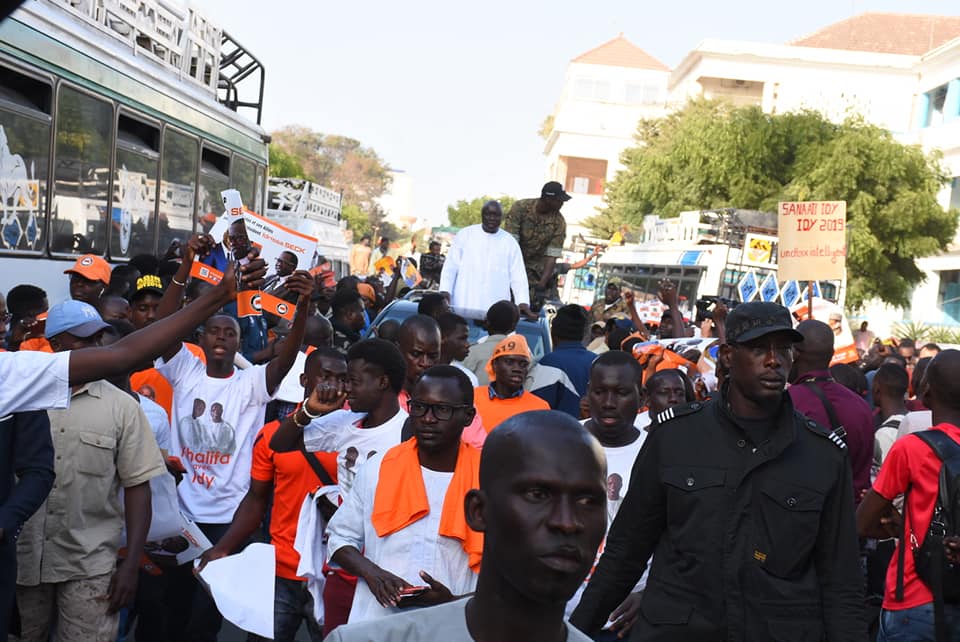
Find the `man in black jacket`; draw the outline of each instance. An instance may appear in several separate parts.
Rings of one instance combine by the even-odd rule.
[[[10,629],[10,617],[13,611],[16,579],[16,540],[25,521],[36,511],[46,498],[54,481],[54,453],[48,416],[45,411],[18,412],[0,419],[0,451],[6,454],[0,458],[0,634],[3,640]]]
[[[862,582],[854,520],[850,469],[844,443],[826,429],[796,413],[783,389],[793,360],[793,344],[801,340],[785,307],[769,303],[746,303],[729,312],[720,360],[730,373],[720,395],[705,403],[696,402],[661,412],[633,469],[630,487],[609,534],[603,556],[571,620],[581,630],[595,634],[640,578],[652,554],[654,559],[631,641],[684,641],[826,640],[830,642],[864,641]]]

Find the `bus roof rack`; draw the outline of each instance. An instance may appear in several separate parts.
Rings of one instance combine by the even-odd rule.
[[[218,99],[223,105],[237,112],[241,108],[247,108],[256,110],[256,123],[260,125],[262,112],[265,74],[264,68],[260,61],[224,30],[221,37],[218,90]],[[241,100],[239,86],[250,76],[260,77],[255,99]],[[248,89],[245,95],[250,96],[255,95]],[[245,86],[251,86],[249,82]]]

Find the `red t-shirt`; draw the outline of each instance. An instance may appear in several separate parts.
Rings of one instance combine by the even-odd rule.
[[[891,501],[908,489],[906,518],[908,539],[912,532],[918,545],[922,544],[931,520],[939,489],[940,460],[929,446],[914,435],[908,435],[894,442],[872,487],[878,494]],[[887,570],[883,608],[889,610],[903,610],[933,602],[933,595],[916,573],[913,556],[909,548],[904,556],[904,598],[902,602],[895,601],[895,596],[898,565],[898,552],[895,552]],[[941,423],[931,429],[946,432],[955,441],[960,442],[960,428],[951,424]]]
[[[287,579],[302,580],[296,573],[300,555],[293,548],[301,506],[308,493],[322,484],[301,451],[278,453],[269,447],[269,442],[279,427],[280,421],[273,421],[264,426],[255,438],[251,471],[251,476],[254,480],[273,483],[274,498],[270,526],[270,536],[276,552],[276,576]],[[333,481],[337,482],[337,452],[318,452],[314,453]]]

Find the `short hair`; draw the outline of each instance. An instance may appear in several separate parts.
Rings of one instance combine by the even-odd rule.
[[[519,320],[519,309],[512,301],[502,300],[490,306],[486,313],[486,317],[487,329],[490,334],[508,334],[514,330]]]
[[[590,368],[590,376],[599,367],[618,367],[625,366],[629,368],[633,374],[634,382],[640,382],[643,372],[643,370],[636,359],[629,353],[617,350],[604,352],[593,361]]]
[[[899,340],[897,348],[909,348],[916,349],[916,344],[914,339],[910,338],[904,338]]]
[[[316,362],[320,359],[324,358],[328,358],[346,362],[347,358],[343,353],[329,346],[319,346],[308,354],[304,364],[304,372],[314,367]]]
[[[429,243],[428,247],[431,248],[434,246],[441,246],[441,244],[439,241],[435,240],[431,240]]]
[[[686,402],[689,403],[696,399],[695,393],[690,379],[682,370],[674,368],[657,370],[656,372],[649,376],[645,383],[645,389],[649,391],[652,386],[671,376],[678,376],[684,387],[685,397]]]
[[[28,284],[22,284],[14,287],[7,293],[6,301],[8,310],[14,320],[18,320],[22,316],[32,309],[42,304],[47,297],[47,293],[39,287]]]
[[[622,343],[628,338],[630,334],[626,329],[616,326],[609,333],[605,341],[607,346],[610,351],[618,351],[623,350]]]
[[[941,350],[939,345],[935,343],[928,343],[921,346],[921,351],[925,350],[934,352],[938,354]]]
[[[920,386],[929,365],[933,357],[925,357],[918,360],[913,369],[912,377],[910,383],[914,394],[920,394]]]
[[[848,364],[844,363],[832,365],[829,369],[831,375],[836,381],[850,390],[861,396],[865,396],[868,386],[866,376],[863,371]]]
[[[431,333],[441,334],[436,319],[430,316],[421,314],[417,314],[406,318],[400,326],[398,333],[398,342],[402,342],[414,332],[421,329]]]
[[[298,265],[298,256],[294,253],[290,251],[282,251],[280,256],[285,255],[289,255],[292,259],[291,263],[295,269]]]
[[[467,326],[469,329],[469,325],[465,318],[454,313],[449,312],[441,315],[437,321],[441,332],[441,337],[445,337],[450,335],[460,326]]]
[[[349,310],[352,306],[362,306],[362,300],[360,295],[355,291],[346,290],[337,293],[333,298],[331,305],[334,317],[340,317]]]
[[[907,371],[896,364],[886,363],[880,366],[877,370],[873,380],[874,385],[878,386],[883,393],[888,396],[901,399],[906,395],[909,384],[909,379]]]
[[[369,234],[363,234],[360,240],[371,240],[371,235]]]
[[[558,340],[578,341],[583,338],[589,319],[586,310],[581,306],[574,304],[570,304],[562,306],[558,309],[551,324],[551,332],[555,335]]]
[[[112,270],[110,281],[104,293],[106,295],[115,295],[127,298],[132,294],[135,289],[135,280],[141,276],[138,268],[134,265],[130,263],[117,264]],[[193,282],[203,282],[198,279],[194,279]]]
[[[355,275],[347,275],[340,279],[335,286],[335,290],[336,294],[346,291],[357,291],[357,287],[360,282],[360,278]]]
[[[457,385],[461,403],[473,405],[474,393],[474,389],[472,383],[463,371],[456,367],[448,365],[435,365],[423,372],[418,382],[427,377],[441,379],[453,380]]]
[[[419,314],[430,316],[434,316],[438,310],[442,309],[446,304],[446,299],[444,295],[440,293],[426,293],[419,302],[417,310]]]
[[[388,379],[394,393],[399,394],[405,381],[406,369],[405,361],[397,346],[390,342],[382,339],[373,338],[360,341],[352,345],[347,352],[347,361],[362,360],[381,369]]]
[[[138,254],[130,259],[129,264],[135,267],[140,272],[141,276],[151,274],[159,275],[160,261],[155,255],[143,253],[145,254]]]
[[[376,328],[377,337],[389,341],[397,344],[399,332],[401,326],[399,321],[395,319],[386,319],[379,324]]]

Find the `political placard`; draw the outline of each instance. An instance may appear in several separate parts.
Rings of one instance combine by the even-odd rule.
[[[780,292],[781,303],[787,308],[791,308],[799,302],[801,296],[799,284],[796,280],[792,280],[785,282]]]
[[[752,270],[748,270],[738,284],[738,292],[742,302],[750,302],[756,295],[759,288],[755,272]]]
[[[777,283],[776,278],[773,273],[768,273],[768,274],[761,283],[759,291],[760,299],[765,302],[771,302],[776,300],[780,293],[780,289]]]
[[[778,271],[780,280],[837,280],[845,278],[846,238],[846,201],[811,201],[807,202],[780,202],[778,206]]]

